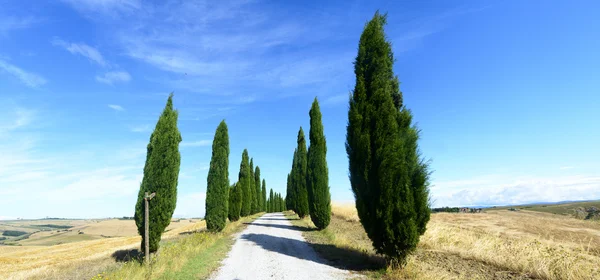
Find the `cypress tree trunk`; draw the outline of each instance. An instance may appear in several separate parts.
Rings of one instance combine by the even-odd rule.
[[[147,148],[147,155],[144,170],[144,174],[138,195],[138,199],[135,208],[135,220],[138,232],[142,236],[141,247],[143,252],[145,241],[144,236],[145,231],[144,216],[144,195],[146,192],[151,193],[156,193],[156,195],[149,203],[149,252],[157,252],[161,236],[165,228],[169,225],[176,206],[177,196],[177,188],[180,163],[180,154],[178,148],[182,139],[177,126],[178,112],[174,110],[172,101],[173,95],[171,92],[165,107],[150,138]]]
[[[250,175],[249,158],[247,149],[244,149],[242,156],[242,160],[240,165],[240,169],[238,178],[238,182],[237,184],[241,191],[242,195],[241,202],[242,200],[241,211],[241,217],[248,216],[251,212],[250,179]]]
[[[254,173],[254,189],[255,187],[254,196],[254,204],[255,206],[254,213],[257,213],[262,211],[261,200],[260,201],[261,191],[261,190],[260,167],[256,166]]]
[[[384,29],[387,17],[377,12],[371,21],[367,23],[360,39],[358,53],[355,63],[356,84],[349,103],[346,148],[349,160],[349,176],[360,220],[376,251],[387,256],[389,264],[393,266],[405,264],[406,258],[416,247],[420,235],[424,233],[429,217],[428,177],[429,173],[427,165],[420,157],[417,144],[418,130],[411,125],[412,117],[410,111],[405,108],[397,77],[393,73],[394,59],[390,43],[386,40]]]
[[[324,229],[329,225],[331,216],[331,211],[330,194],[328,176],[328,168],[326,158],[326,154],[327,150],[321,114],[317,98],[315,98],[309,113],[310,117],[310,130],[309,134],[310,142],[310,146],[308,150],[307,179],[307,186],[309,202],[309,208],[311,219],[318,229]]]
[[[241,212],[242,198],[242,193],[241,189],[236,182],[229,189],[229,208],[228,217],[231,222],[239,220]]]
[[[262,211],[267,212],[267,203],[266,182],[264,178],[262,181],[262,193],[261,200],[263,201],[262,206],[263,206]]]
[[[297,144],[298,144],[296,156],[297,156],[295,172],[292,182],[295,186],[296,192],[297,213],[301,219],[302,218],[309,214],[308,192],[307,189],[307,157],[306,142],[304,133],[301,126],[298,133]]]
[[[213,140],[211,161],[207,179],[207,188],[205,208],[206,209],[205,216],[207,229],[211,231],[220,231],[225,227],[228,214],[228,209],[229,199],[228,195],[229,181],[228,173],[229,161],[229,143],[227,126],[224,120],[219,124]]]

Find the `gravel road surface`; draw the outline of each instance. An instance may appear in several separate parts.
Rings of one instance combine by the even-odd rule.
[[[252,223],[242,232],[236,236],[236,240],[227,258],[223,261],[220,270],[213,275],[212,279],[226,280],[239,279],[309,279],[313,280],[328,279],[345,279],[353,276],[348,272],[331,266],[314,251],[302,236],[302,228],[293,226],[281,213],[273,213],[263,215]]]

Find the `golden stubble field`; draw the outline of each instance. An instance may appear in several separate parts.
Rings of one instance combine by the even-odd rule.
[[[97,264],[107,265],[114,261],[111,256],[115,251],[137,248],[140,242],[134,220],[103,220],[79,221],[73,222],[76,226],[67,231],[41,232],[33,234],[27,239],[19,241],[20,246],[0,246],[0,279],[44,279],[53,276],[62,274],[78,268],[85,269]],[[163,236],[163,240],[179,237],[180,233],[196,231],[205,228],[205,221],[199,221],[182,220],[178,222],[172,221]],[[59,240],[64,240],[64,244],[41,246],[39,244],[54,244]],[[79,235],[79,231],[85,232]]]
[[[391,278],[432,279],[600,279],[600,222],[580,220],[568,216],[530,211],[514,211],[498,210],[475,214],[443,213],[432,214],[427,231],[423,236],[416,252],[410,257],[407,265],[403,271],[392,272],[387,275]],[[361,226],[353,204],[334,204],[332,208],[332,223],[328,229],[333,235],[336,246],[352,248],[375,255],[370,242]]]

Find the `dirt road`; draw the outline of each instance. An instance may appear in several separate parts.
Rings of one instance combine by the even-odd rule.
[[[226,280],[241,279],[344,279],[353,276],[348,272],[331,266],[314,251],[301,235],[302,228],[293,226],[281,213],[273,213],[264,215],[253,222],[242,232],[236,236],[236,240],[227,258],[223,261],[221,269],[213,275],[213,279]]]

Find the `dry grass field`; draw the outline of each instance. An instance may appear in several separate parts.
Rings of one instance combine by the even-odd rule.
[[[332,208],[332,222],[325,231],[306,231],[306,238],[327,258],[348,268],[363,272],[370,277],[380,277],[392,279],[600,279],[600,222],[579,220],[572,217],[532,211],[520,211],[516,212],[501,210],[474,214],[444,213],[432,214],[427,231],[422,237],[418,249],[409,259],[405,269],[396,271],[386,271],[383,265],[383,259],[375,253],[368,238],[361,225],[353,205],[343,204],[334,204]],[[299,225],[310,226],[310,219],[294,221]]]
[[[70,232],[57,232],[47,235],[48,232],[22,240],[22,246],[0,246],[0,279],[69,279],[60,275],[76,275],[78,269],[85,270],[89,273],[91,263],[98,271],[102,271],[104,267],[116,263],[111,256],[116,251],[134,248],[139,246],[140,238],[137,234],[134,220],[103,220],[101,221],[93,221],[71,228]],[[205,228],[205,221],[196,222],[182,221],[180,222],[172,222],[163,235],[163,239],[170,239],[180,237],[180,233],[196,231]],[[48,245],[62,239],[66,240],[64,244],[45,246],[34,246],[34,244]],[[119,234],[129,234],[127,236],[107,238],[102,236],[114,236]],[[78,234],[78,230],[82,230],[85,234]],[[75,276],[72,280],[80,278]],[[94,239],[84,241],[87,238]]]

